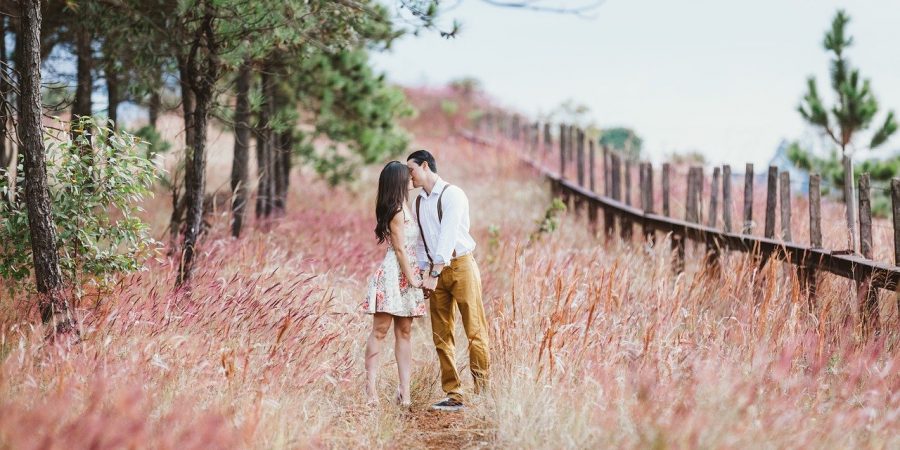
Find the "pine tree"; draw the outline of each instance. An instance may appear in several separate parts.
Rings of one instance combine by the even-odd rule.
[[[797,109],[805,120],[814,126],[819,127],[841,150],[844,182],[843,183],[850,248],[856,252],[857,246],[857,213],[856,209],[852,159],[855,147],[853,138],[860,132],[869,129],[879,109],[877,101],[871,90],[870,81],[861,77],[858,69],[852,67],[846,57],[845,52],[853,43],[853,39],[845,31],[850,18],[843,10],[839,10],[832,22],[831,29],[826,32],[823,44],[825,49],[833,54],[830,70],[831,74],[831,84],[837,99],[836,104],[829,110],[824,104],[819,94],[815,77],[809,77],[807,84],[808,90]],[[868,144],[869,149],[875,148],[885,143],[897,129],[893,111],[889,111],[880,127],[873,134]]]

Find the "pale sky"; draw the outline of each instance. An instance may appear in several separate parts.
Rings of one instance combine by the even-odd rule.
[[[608,0],[596,12],[595,19],[494,7],[477,0],[463,0],[461,5],[446,15],[464,23],[459,37],[446,41],[433,32],[401,38],[390,52],[372,55],[376,67],[386,72],[391,81],[408,85],[438,85],[462,76],[474,76],[502,104],[531,115],[549,111],[568,98],[588,105],[600,126],[632,126],[643,138],[650,157],[656,160],[674,150],[699,149],[713,163],[766,163],[782,138],[815,140],[816,136],[795,111],[809,75],[816,75],[820,90],[831,103],[827,56],[821,44],[837,8],[845,8],[852,18],[848,28],[855,41],[848,53],[850,61],[869,79],[882,108],[900,110],[900,55],[895,48],[900,41],[900,0],[753,0]],[[900,136],[887,143],[888,149],[900,149]],[[885,118],[882,110],[875,121]]]

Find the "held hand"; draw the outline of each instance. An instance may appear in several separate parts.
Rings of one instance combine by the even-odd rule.
[[[438,279],[430,276],[425,276],[423,282],[423,288],[429,290],[433,291],[436,287]]]

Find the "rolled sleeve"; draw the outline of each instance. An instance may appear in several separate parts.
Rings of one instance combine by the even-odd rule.
[[[442,201],[443,216],[441,222],[438,243],[434,258],[436,264],[449,264],[458,239],[460,223],[468,204],[468,200],[462,190],[454,186],[448,189],[445,194]]]

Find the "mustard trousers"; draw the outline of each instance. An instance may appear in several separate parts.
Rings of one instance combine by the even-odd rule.
[[[469,254],[454,259],[442,271],[435,290],[430,299],[430,315],[434,342],[440,364],[442,388],[448,397],[458,400],[462,400],[461,381],[456,367],[454,333],[455,321],[455,310],[459,310],[468,343],[470,369],[475,383],[475,392],[481,392],[487,385],[490,364],[488,330],[482,298],[482,289],[480,273],[474,258]]]

